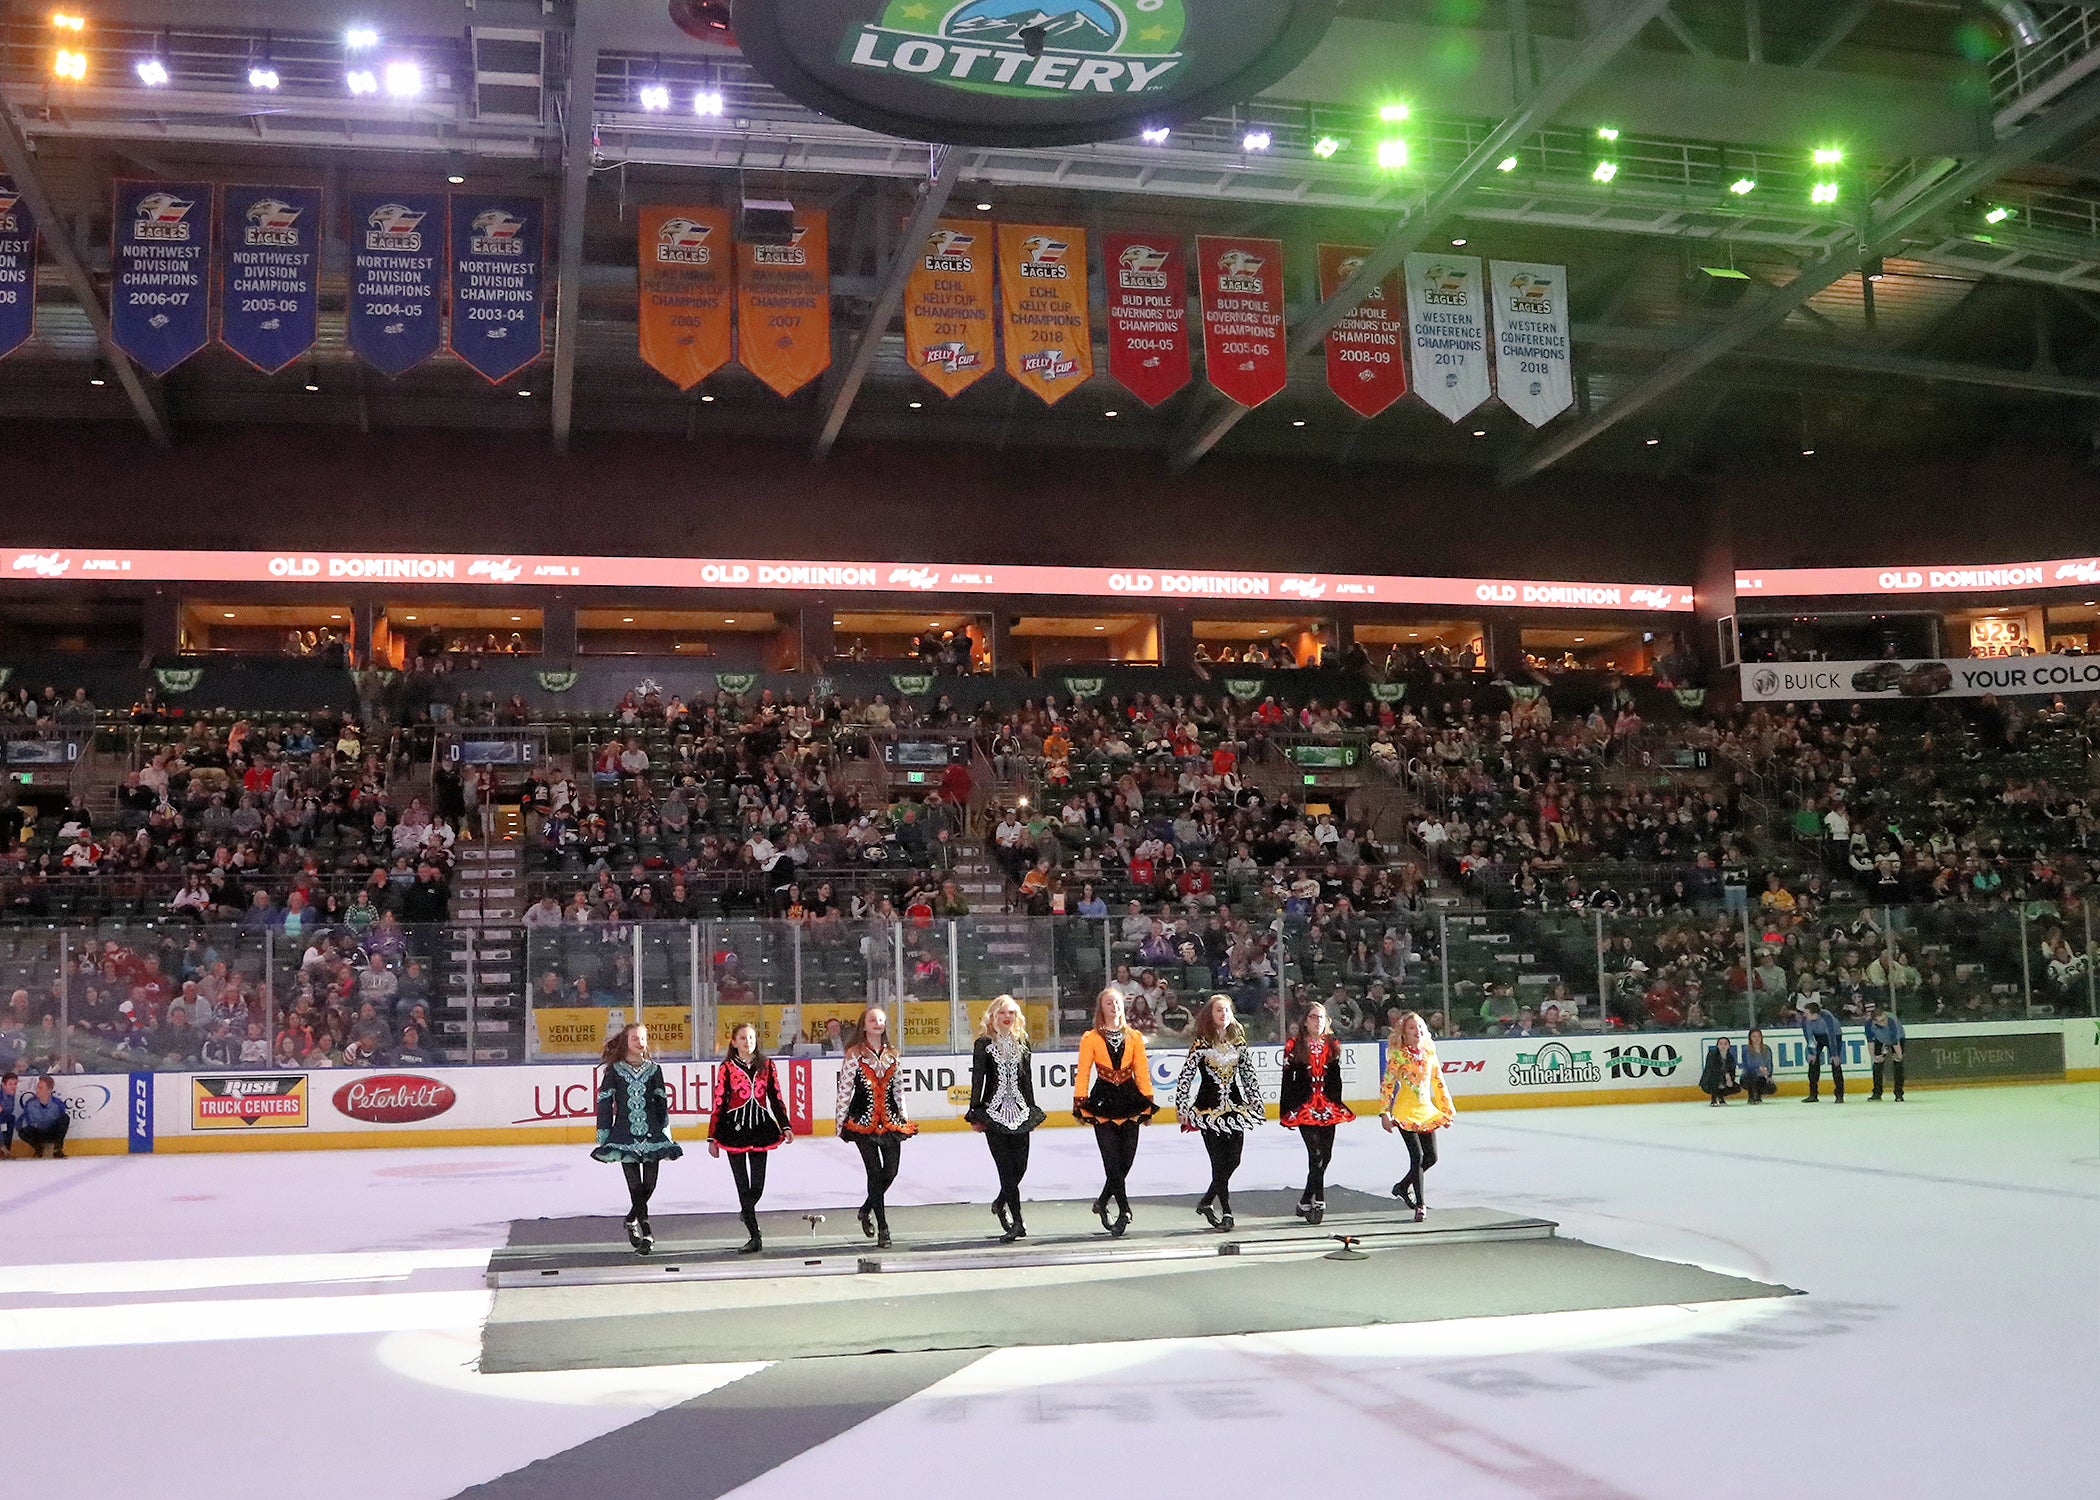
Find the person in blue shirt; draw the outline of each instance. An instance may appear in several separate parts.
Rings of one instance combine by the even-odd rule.
[[[1872,1061],[1872,1087],[1870,1102],[1883,1099],[1885,1071],[1892,1076],[1895,1102],[1903,1102],[1905,1080],[1903,1054],[1905,1030],[1901,1021],[1892,1015],[1886,1002],[1876,1006],[1873,1016],[1866,1028],[1866,1036]]]
[[[1809,1075],[1809,1090],[1804,1102],[1818,1102],[1823,1062],[1827,1055],[1832,1077],[1835,1102],[1842,1103],[1844,1099],[1842,1024],[1836,1014],[1823,1010],[1820,1000],[1811,997],[1805,1002],[1802,1025],[1808,1057]]]
[[[17,1106],[19,1135],[24,1142],[32,1146],[35,1156],[65,1157],[64,1142],[70,1123],[69,1105],[64,1097],[56,1095],[52,1078],[47,1074],[37,1078],[34,1095],[21,1099]]]
[[[0,1079],[0,1158],[11,1157],[16,1128],[19,1080],[16,1072],[8,1071]]]
[[[1761,1028],[1751,1028],[1745,1046],[1738,1051],[1738,1072],[1746,1097],[1750,1103],[1757,1104],[1777,1092],[1773,1076],[1773,1059]]]

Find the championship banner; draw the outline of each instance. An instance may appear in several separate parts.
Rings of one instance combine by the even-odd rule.
[[[448,345],[453,352],[490,382],[499,384],[537,360],[542,352],[542,276],[545,253],[544,203],[537,198],[452,195],[448,205],[452,305]]]
[[[994,359],[993,258],[988,226],[966,221],[937,221],[907,281],[904,297],[904,323],[907,355],[911,368],[952,399],[989,372]]]
[[[1088,257],[1085,230],[1077,228],[1001,224],[997,234],[1005,370],[1048,405],[1053,405],[1093,375],[1088,283]]]
[[[1574,404],[1566,268],[1558,265],[1490,261],[1491,300],[1495,335],[1495,366],[1497,393],[1505,406],[1537,428]]]
[[[1405,261],[1412,358],[1416,392],[1430,406],[1455,423],[1487,400],[1491,393],[1485,312],[1481,284],[1481,263],[1477,258],[1448,255],[1410,254]]]
[[[161,184],[119,180],[113,187],[110,319],[115,344],[149,372],[161,377],[203,348],[209,340],[211,185],[206,183]]]
[[[37,227],[27,205],[10,179],[0,176],[0,357],[6,356],[27,341],[34,331],[38,240]]]
[[[1288,376],[1283,284],[1283,246],[1279,240],[1199,237],[1196,249],[1207,377],[1216,389],[1244,407],[1256,407],[1285,389]]]
[[[1821,700],[1908,700],[2029,695],[2100,691],[2100,655],[2032,655],[2015,657],[1751,663],[1740,666],[1741,695],[1745,702],[1779,702]]]
[[[439,236],[443,220],[443,199],[436,194],[354,195],[349,202],[351,278],[346,317],[348,345],[361,358],[388,376],[398,376],[436,353],[443,342],[443,265]]]
[[[1182,243],[1174,237],[1118,232],[1103,235],[1110,375],[1148,407],[1156,406],[1182,389],[1191,379],[1185,260]]]
[[[220,343],[265,374],[275,374],[309,351],[316,340],[318,319],[318,272],[322,195],[318,188],[266,188],[236,186],[224,188],[219,201],[218,234],[221,259]]]
[[[1401,313],[1397,275],[1389,275],[1325,336],[1327,376],[1331,390],[1349,407],[1367,419],[1378,415],[1407,393],[1408,383],[1404,354],[1406,332]],[[1320,294],[1323,302],[1331,298],[1371,252],[1367,248],[1320,244],[1317,248]]]
[[[685,392],[727,364],[733,353],[733,239],[727,209],[649,206],[638,213],[639,349],[642,360]]]
[[[828,256],[828,221],[825,212],[797,210],[793,216],[792,241],[787,245],[741,243],[737,248],[736,296],[740,363],[779,396],[788,397],[824,372],[831,364],[831,317]]]

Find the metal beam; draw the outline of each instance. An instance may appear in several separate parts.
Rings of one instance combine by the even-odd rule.
[[[567,453],[573,424],[576,352],[584,287],[581,269],[586,210],[594,141],[593,97],[606,0],[576,0],[564,108],[563,176],[557,269],[551,436],[556,452]]]
[[[811,455],[820,462],[833,447],[891,320],[898,310],[910,272],[922,256],[926,242],[942,212],[960,171],[963,153],[944,147],[935,149],[936,166],[890,260],[882,271],[868,316],[851,353],[824,398],[825,415]]]
[[[1728,353],[1730,363],[1747,362],[1854,373],[1933,384],[1971,387],[2100,401],[2100,380],[2078,378],[2040,369],[2024,370],[1851,346],[1837,347],[1796,341],[1751,343]],[[1570,331],[1574,343],[1581,348],[1651,356],[1669,355],[1683,350],[1696,341],[1696,334],[1681,334],[1662,329],[1577,325]]]
[[[1805,70],[1815,69],[1843,44],[1874,9],[1879,0],[1853,0],[1852,4],[1838,14],[1828,29],[1801,59],[1798,66]]]
[[[1627,0],[1612,17],[1591,33],[1575,56],[1494,129],[1418,209],[1404,217],[1345,282],[1289,335],[1291,355],[1308,353],[1442,223],[1517,141],[1547,122],[1668,6],[1669,0]],[[1170,462],[1176,471],[1188,469],[1215,445],[1251,410],[1219,395],[1206,418],[1201,404]]]
[[[94,330],[104,358],[156,447],[172,448],[170,428],[158,383],[149,387],[130,359],[115,344],[108,312],[29,151],[27,141],[10,102],[0,90],[0,158],[41,230],[43,242]]]
[[[1714,50],[1690,31],[1687,25],[1669,9],[1665,8],[1658,18],[1664,26],[1673,36],[1692,56],[1704,59],[1712,59],[1715,55]]]
[[[2033,124],[1997,143],[1989,152],[1941,179],[1929,190],[1912,196],[1893,213],[1876,221],[1857,246],[1834,250],[1804,268],[1797,278],[1689,348],[1668,359],[1606,407],[1541,436],[1502,467],[1502,483],[1511,484],[1533,476],[1647,406],[1717,360],[1778,325],[1817,294],[1859,270],[1864,261],[1899,248],[1906,233],[2011,170],[2068,141],[2100,117],[2100,79],[2090,79]]]

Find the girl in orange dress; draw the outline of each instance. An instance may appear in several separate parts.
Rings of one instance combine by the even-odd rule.
[[[864,1234],[876,1240],[879,1249],[892,1244],[886,1217],[886,1193],[899,1172],[902,1142],[916,1134],[919,1128],[908,1120],[905,1109],[901,1058],[890,1041],[886,1011],[872,1006],[863,1012],[855,1040],[840,1061],[836,1119],[840,1138],[854,1141],[862,1157],[868,1192],[857,1214]]]
[[[1450,1125],[1456,1118],[1433,1041],[1419,1014],[1409,1012],[1401,1016],[1388,1040],[1388,1061],[1382,1093],[1381,1125],[1386,1131],[1400,1130],[1408,1150],[1410,1162],[1409,1174],[1393,1186],[1393,1194],[1413,1208],[1417,1223],[1427,1216],[1423,1193],[1424,1173],[1438,1161],[1436,1132]]]
[[[1104,1168],[1105,1184],[1093,1207],[1105,1230],[1120,1238],[1132,1220],[1125,1182],[1134,1161],[1141,1127],[1157,1110],[1144,1042],[1139,1032],[1127,1025],[1123,992],[1112,986],[1103,990],[1097,1000],[1096,1026],[1082,1037],[1075,1076],[1073,1114],[1093,1127]],[[1107,1213],[1111,1201],[1117,1207],[1117,1218],[1112,1222]]]

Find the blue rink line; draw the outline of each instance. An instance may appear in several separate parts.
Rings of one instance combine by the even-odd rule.
[[[57,1173],[50,1181],[0,1201],[0,1217],[9,1214],[113,1170],[125,1164],[125,1157],[99,1159],[95,1164]],[[25,1170],[10,1163],[0,1170],[6,1171]]]
[[[1873,1165],[1864,1165],[1767,1155],[1705,1146],[1649,1141],[1602,1135],[1495,1125],[1477,1115],[1468,1118],[1467,1129],[1502,1129],[1518,1135],[1682,1153],[1706,1157],[1781,1166],[1803,1167],[1847,1174],[1898,1179],[1945,1186],[1957,1186],[2019,1194],[2065,1198],[2079,1201],[2100,1202],[2099,1193],[1933,1174]]]

